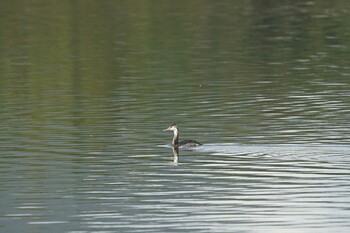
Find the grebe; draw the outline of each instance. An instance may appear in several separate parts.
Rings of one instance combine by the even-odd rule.
[[[164,131],[172,131],[174,132],[174,136],[172,140],[172,146],[177,147],[181,146],[188,147],[194,147],[201,146],[202,144],[194,140],[184,140],[179,142],[179,131],[176,124],[174,124],[163,130]]]

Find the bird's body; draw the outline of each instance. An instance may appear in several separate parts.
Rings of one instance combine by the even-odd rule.
[[[173,131],[174,133],[174,135],[172,141],[172,146],[177,147],[194,147],[201,146],[202,144],[194,140],[187,140],[179,141],[179,131],[176,124],[174,124],[162,131]]]

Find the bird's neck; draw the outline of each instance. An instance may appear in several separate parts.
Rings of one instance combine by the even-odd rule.
[[[174,146],[178,145],[179,139],[179,133],[178,129],[175,129],[174,132],[173,140],[172,141],[172,145]]]

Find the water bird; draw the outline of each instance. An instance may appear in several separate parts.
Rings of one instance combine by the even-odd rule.
[[[187,140],[179,141],[179,130],[176,124],[174,124],[163,130],[164,131],[173,131],[174,135],[172,141],[172,146],[175,147],[197,147],[203,145],[197,141],[193,140]]]

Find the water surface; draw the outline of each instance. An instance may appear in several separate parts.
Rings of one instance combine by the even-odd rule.
[[[266,2],[232,1],[64,1],[56,2],[28,1],[24,2],[1,2],[0,14],[0,232],[7,232],[222,232],[348,232],[350,215],[350,123],[349,9],[348,1]],[[182,139],[196,139],[205,145],[194,150],[180,150],[178,163],[174,163],[170,132],[161,131],[173,123],[178,123]]]

